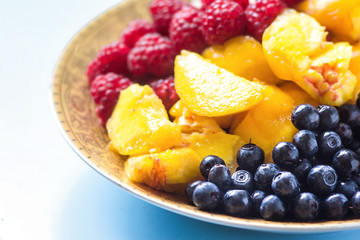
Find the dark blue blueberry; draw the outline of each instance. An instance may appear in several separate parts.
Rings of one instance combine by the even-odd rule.
[[[344,218],[347,213],[349,209],[349,202],[345,195],[344,195],[340,193],[334,193],[332,194],[326,198],[324,200],[322,204],[322,210],[326,218],[326,219],[333,220],[339,220]]]
[[[249,194],[246,190],[240,190],[236,189],[234,190],[230,190],[225,193],[223,199],[224,209],[227,214],[235,216],[244,217],[248,217],[252,208],[252,200]]]
[[[256,184],[259,189],[264,191],[267,192],[271,191],[271,186],[272,180],[275,174],[277,174],[280,170],[280,169],[276,164],[270,163],[265,163],[267,164],[262,164],[260,165],[255,173],[254,178]]]
[[[348,124],[344,123],[341,123],[333,130],[337,133],[341,139],[343,145],[346,146],[350,145],[353,140],[353,132],[351,128]]]
[[[292,203],[292,213],[296,219],[300,220],[301,221],[312,221],[316,219],[318,217],[320,209],[320,202],[318,198],[313,194],[308,192],[304,192],[299,194],[299,195],[295,197]]]
[[[341,122],[345,122],[346,123],[351,127],[353,128],[354,127],[360,126],[360,109],[355,105],[346,103],[340,106],[338,111],[339,111],[340,118]]]
[[[293,169],[292,173],[293,173],[298,180],[298,181],[302,183],[306,183],[308,174],[310,171],[312,167],[312,166],[311,162],[307,159],[300,159],[299,161],[299,165]]]
[[[300,188],[299,183],[295,176],[290,172],[285,171],[281,171],[276,174],[273,179],[272,182],[271,186],[273,191],[278,197],[283,198],[289,199],[299,194],[300,192]]]
[[[350,204],[350,208],[352,212],[355,216],[359,218],[360,216],[360,191],[358,191],[351,197]]]
[[[314,130],[318,128],[320,121],[320,116],[319,114],[313,106],[308,104],[302,104],[298,106],[297,106],[292,113],[291,120],[293,124],[297,129],[302,130],[306,129],[309,130]]]
[[[360,140],[360,126],[355,126],[357,127],[352,127],[352,130],[354,139]]]
[[[229,170],[225,165],[217,164],[211,168],[209,172],[208,179],[208,181],[213,183],[217,185],[220,190],[224,193],[230,189],[232,184],[231,175],[230,171]]]
[[[311,192],[318,196],[325,196],[333,192],[336,186],[338,177],[334,169],[331,167],[327,165],[317,165],[311,169],[308,175],[307,182],[307,186]]]
[[[194,182],[193,182],[189,184],[186,188],[185,193],[185,195],[190,204],[194,204],[193,201],[193,192],[196,187],[197,186],[201,183],[205,182],[200,180],[199,180]]]
[[[360,173],[357,174],[351,178],[358,184],[359,187],[360,185]]]
[[[285,169],[292,169],[296,167],[298,165],[299,161],[299,152],[297,148],[292,143],[288,142],[280,142],[273,148],[272,152],[272,156],[274,163],[278,165],[280,168]]]
[[[332,164],[334,168],[340,177],[346,178],[351,177],[356,175],[359,171],[360,164],[358,156],[352,151],[348,149],[342,149],[336,153],[333,158]]]
[[[355,151],[360,148],[360,141],[355,139],[348,145],[347,144],[347,148],[351,150]]]
[[[256,171],[257,167],[264,163],[264,152],[261,148],[254,144],[250,143],[243,145],[238,151],[236,157],[236,159],[240,169],[246,170],[252,173]]]
[[[254,189],[254,184],[255,186],[254,180],[252,175],[249,171],[243,170],[238,170],[232,174],[232,188],[234,189],[245,190],[249,192],[252,192]]]
[[[210,170],[213,166],[217,164],[224,165],[225,165],[225,162],[220,157],[212,155],[208,155],[201,161],[200,166],[200,171],[202,175],[205,179],[208,179],[208,175]]]
[[[353,196],[355,192],[359,191],[359,187],[355,181],[351,179],[343,179],[339,181],[336,187],[335,192],[344,194],[349,200],[352,196]]]
[[[321,105],[317,107],[317,111],[319,112],[320,118],[319,130],[324,131],[332,130],[333,129],[338,126],[340,119],[340,117],[338,111],[335,107],[327,105]]]
[[[356,104],[359,109],[360,107],[360,95],[359,93],[356,100]]]
[[[318,165],[322,165],[322,163],[319,159],[319,158],[315,156],[315,157],[310,158],[308,159],[312,166],[313,167]]]
[[[253,204],[253,208],[255,211],[257,213],[255,214],[260,216],[260,207],[261,203],[263,200],[267,195],[266,193],[260,190],[255,190],[251,195],[252,200]]]
[[[299,152],[300,157],[307,158],[308,158],[312,157],[316,155],[318,151],[318,145],[315,133],[309,130],[302,130],[295,134],[295,135],[293,139],[293,144],[295,145]]]
[[[211,210],[215,209],[218,205],[222,196],[218,187],[214,184],[210,182],[203,182],[196,186],[193,192],[193,202],[196,207],[202,210]]]
[[[267,195],[263,200],[260,206],[260,213],[262,217],[266,220],[279,220],[283,219],[286,215],[286,211],[284,203],[282,202],[278,196],[274,195]]]
[[[327,162],[331,162],[333,155],[338,151],[339,151],[342,145],[341,139],[338,134],[332,131],[326,131],[328,132],[321,133],[318,138],[319,154],[319,158],[323,161]]]

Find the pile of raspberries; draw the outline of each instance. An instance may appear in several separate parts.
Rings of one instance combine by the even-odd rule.
[[[130,22],[120,35],[118,40],[101,48],[96,57],[88,64],[87,73],[90,85],[90,91],[96,105],[96,112],[101,124],[105,125],[115,106],[121,90],[126,88],[134,82],[141,84],[149,84],[162,101],[168,111],[179,98],[174,88],[174,80],[173,76],[175,56],[183,49],[200,53],[208,46],[216,44],[222,44],[230,38],[241,35],[249,35],[261,41],[263,32],[271,23],[286,7],[290,7],[301,1],[297,0],[257,0],[250,3],[246,0],[201,0],[202,8],[197,8],[190,4],[181,0],[153,0],[149,8],[153,22],[140,19]]]

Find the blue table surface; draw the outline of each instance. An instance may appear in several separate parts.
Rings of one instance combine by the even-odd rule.
[[[88,166],[73,152],[59,133],[49,107],[49,86],[55,64],[65,45],[80,28],[101,12],[118,3],[118,0],[88,1],[54,0],[10,1],[0,0],[0,154],[0,240],[46,240],[53,239],[57,240],[136,239],[288,239],[356,239],[360,234],[359,230],[320,234],[277,234],[243,230],[202,222],[161,209],[135,197],[101,176]]]

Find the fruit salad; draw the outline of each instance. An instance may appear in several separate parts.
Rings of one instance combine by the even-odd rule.
[[[237,217],[258,217],[268,220],[309,221],[360,218],[360,2],[349,0],[202,0],[194,4],[178,0],[153,0],[149,7],[153,21],[137,19],[129,23],[114,42],[102,47],[87,68],[90,92],[96,106],[95,110],[100,124],[106,128],[110,141],[109,150],[127,157],[124,167],[129,179],[158,190],[185,195],[189,203],[204,211],[219,211]]]

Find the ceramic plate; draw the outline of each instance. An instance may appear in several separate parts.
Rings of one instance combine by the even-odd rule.
[[[247,229],[280,232],[316,232],[335,231],[360,227],[360,220],[333,221],[310,223],[284,222],[275,222],[258,219],[244,219],[220,214],[201,211],[192,206],[188,205],[184,196],[175,195],[153,190],[144,185],[135,183],[128,180],[124,172],[124,160],[118,155],[108,150],[108,139],[105,129],[99,124],[95,114],[95,106],[90,96],[88,81],[85,73],[87,65],[96,54],[100,47],[117,39],[121,31],[131,20],[139,18],[150,19],[148,8],[150,0],[129,0],[124,1],[97,17],[87,25],[73,38],[65,49],[55,69],[51,91],[52,100],[56,117],[63,134],[70,145],[85,162],[99,173],[129,192],[142,199],[163,208],[186,216],[213,223],[240,228]]]

